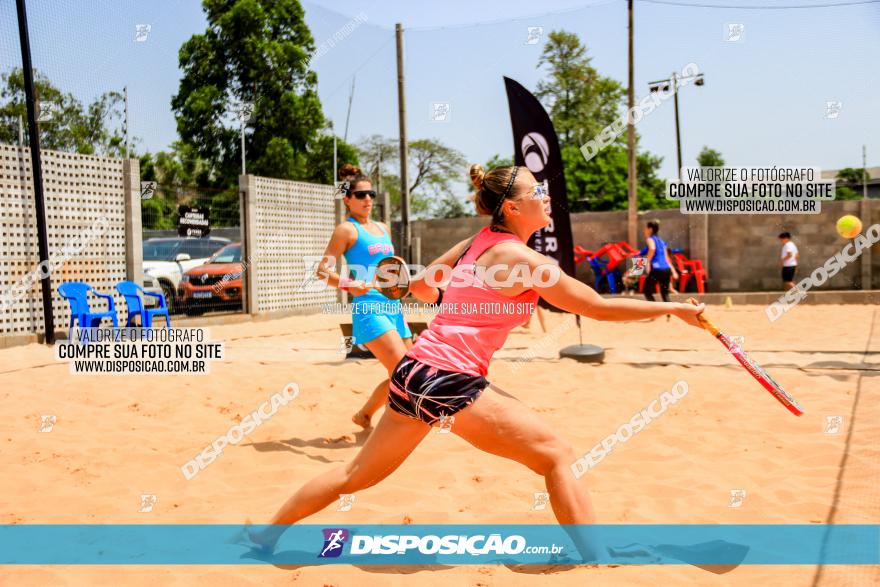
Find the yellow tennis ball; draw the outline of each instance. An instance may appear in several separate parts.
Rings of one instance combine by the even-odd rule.
[[[838,219],[836,226],[837,232],[844,238],[850,239],[855,237],[861,233],[862,228],[862,224],[859,218],[853,215],[845,215]]]

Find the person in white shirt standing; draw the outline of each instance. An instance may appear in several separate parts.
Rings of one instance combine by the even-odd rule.
[[[785,290],[790,289],[794,287],[794,277],[798,263],[799,255],[798,248],[791,240],[791,234],[788,232],[781,232],[778,237],[782,244],[780,263],[782,270],[782,278]]]

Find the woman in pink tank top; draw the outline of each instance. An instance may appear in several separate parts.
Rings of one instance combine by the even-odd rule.
[[[696,327],[703,306],[622,298],[608,299],[599,296],[592,288],[560,271],[556,262],[526,246],[531,233],[550,224],[550,199],[526,167],[497,167],[486,174],[478,164],[470,169],[478,212],[491,217],[491,224],[479,231],[474,238],[458,243],[411,281],[410,292],[424,303],[440,303],[441,311],[398,364],[391,376],[388,407],[358,455],[347,465],[334,468],[306,483],[285,503],[264,531],[248,531],[252,542],[271,551],[285,528],[337,501],[339,494],[350,494],[376,484],[396,469],[412,452],[435,424],[444,427],[482,450],[517,461],[545,478],[553,513],[571,537],[585,562],[595,559],[597,544],[582,528],[595,521],[590,499],[574,472],[577,457],[572,445],[521,402],[486,381],[492,354],[502,347],[510,330],[526,321],[540,296],[558,308],[598,320],[631,321],[671,314]],[[448,281],[444,290],[428,284]],[[529,275],[530,283],[520,278]]]

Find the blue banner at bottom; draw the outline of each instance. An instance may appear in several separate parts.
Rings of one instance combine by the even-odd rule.
[[[335,564],[375,565],[492,564],[681,564],[704,565],[774,564],[880,564],[880,525],[428,525],[300,525],[284,526],[183,525],[0,525],[0,564],[99,564],[120,565],[143,564],[171,565],[186,564],[273,564],[296,565]],[[275,548],[262,546],[271,542]]]

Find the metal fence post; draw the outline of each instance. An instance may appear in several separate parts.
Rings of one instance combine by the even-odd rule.
[[[255,179],[253,175],[239,175],[240,200],[241,254],[241,259],[252,259],[257,248],[258,237],[254,211],[255,196]],[[257,273],[258,263],[249,263],[243,267],[243,287],[242,298],[244,312],[252,315],[257,313],[259,308],[259,297]]]
[[[125,207],[125,256],[126,278],[130,281],[143,285],[143,243],[142,220],[141,197],[139,167],[139,159],[125,159],[123,163],[123,183]]]
[[[861,265],[861,290],[869,290],[873,288],[872,261],[872,247],[865,247],[862,252],[860,261]],[[871,200],[863,198],[860,202],[860,209],[859,214],[865,228],[871,226]]]

